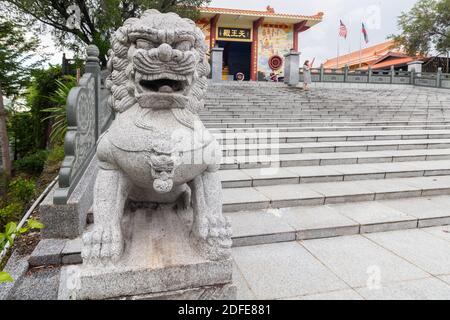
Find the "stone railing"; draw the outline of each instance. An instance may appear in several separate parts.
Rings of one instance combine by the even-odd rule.
[[[322,67],[311,69],[311,74],[312,82],[345,83],[360,83],[410,85],[438,88],[446,88],[450,89],[450,74],[442,73],[441,69],[436,73],[431,73],[408,71],[399,71],[392,68],[389,70],[373,70],[369,69],[365,71],[360,71],[358,70],[352,71],[347,67],[343,69],[326,69]],[[303,71],[300,69],[300,82],[303,82]]]
[[[85,68],[85,73],[79,81],[79,85],[71,90],[68,96],[66,108],[67,108],[67,115],[68,129],[65,138],[65,158],[62,164],[59,174],[59,184],[55,191],[53,200],[54,204],[65,205],[68,200],[94,155],[98,138],[108,127],[113,118],[113,114],[107,104],[108,93],[102,84],[102,74],[99,61],[99,51],[97,47],[90,45],[87,49],[87,58]]]

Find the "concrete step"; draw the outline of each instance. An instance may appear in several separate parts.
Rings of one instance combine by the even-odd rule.
[[[450,176],[425,177],[401,178],[378,180],[368,180],[299,184],[223,189],[224,201],[223,206],[224,212],[231,212],[266,209],[273,208],[283,208],[297,206],[317,206],[331,204],[364,201],[368,201],[417,197],[421,197],[440,195],[445,195],[450,193]]]
[[[327,131],[305,132],[280,132],[275,129],[273,130],[258,132],[251,131],[235,132],[224,134],[213,134],[220,144],[257,144],[261,142],[268,142],[268,138],[271,143],[284,143],[315,142],[346,141],[390,140],[421,139],[450,139],[450,130],[399,130],[377,131],[345,131],[331,132]]]
[[[450,175],[450,160],[433,161],[397,162],[392,163],[372,164],[336,165],[324,166],[310,166],[261,169],[253,169],[223,170],[219,171],[221,178],[223,188],[237,188],[248,187],[271,186],[291,184],[296,184],[328,182],[390,179],[394,178],[434,176]]]
[[[387,122],[391,120],[404,121],[416,120],[417,121],[421,120],[448,121],[450,117],[443,117],[439,116],[431,117],[427,115],[417,116],[399,116],[394,114],[390,117],[385,117],[374,115],[375,116],[359,115],[353,115],[331,116],[327,115],[307,116],[297,117],[293,116],[282,118],[273,118],[275,117],[267,118],[225,118],[219,119],[215,117],[205,118],[201,118],[205,125],[218,122],[226,124],[229,123],[254,123],[261,124],[262,122],[267,123],[274,123],[282,121],[289,123],[289,122],[293,123],[310,122],[314,121],[321,122],[331,122],[333,119],[343,121],[357,121],[359,122],[364,121],[368,122],[379,121]]]
[[[414,150],[397,150],[375,151],[347,152],[316,153],[294,154],[243,156],[222,157],[221,169],[242,169],[292,167],[297,166],[320,166],[371,163],[389,163],[396,162],[417,161],[450,160],[450,149],[416,149]]]
[[[223,156],[240,156],[259,155],[314,153],[344,152],[367,151],[400,150],[427,149],[443,149],[450,148],[450,139],[421,139],[417,140],[385,140],[363,141],[322,142],[302,143],[282,143],[236,144],[221,145]]]
[[[233,246],[238,247],[292,241],[334,237],[340,236],[429,227],[446,225],[450,225],[450,196],[435,196],[429,197],[351,203],[309,207],[294,207],[278,209],[270,209],[226,214],[231,222],[233,233]]]
[[[323,131],[363,131],[386,130],[450,130],[450,124],[446,125],[428,125],[416,126],[412,125],[406,126],[368,126],[370,125],[362,126],[330,126],[326,127],[322,126],[296,126],[286,127],[280,126],[280,123],[273,123],[273,125],[263,124],[258,127],[241,127],[237,124],[230,128],[221,126],[214,127],[210,126],[208,127],[211,133],[215,133],[226,134],[236,132],[242,132],[244,128],[246,132],[258,132],[272,130],[277,127],[280,132],[300,132]]]
[[[351,131],[353,127],[364,127],[373,127],[377,128],[382,127],[394,127],[396,126],[405,128],[414,127],[421,127],[425,129],[428,127],[436,128],[440,126],[446,127],[450,125],[450,122],[440,121],[394,121],[378,122],[338,121],[340,120],[325,122],[321,121],[307,122],[287,122],[279,121],[270,123],[266,122],[256,123],[220,123],[220,118],[217,122],[210,122],[204,126],[213,129],[236,131],[240,131],[244,128],[253,128],[257,130],[276,127],[281,131],[297,131],[297,128],[308,127],[315,127],[324,128],[324,130],[330,130],[327,128],[336,128],[345,127],[350,129]]]

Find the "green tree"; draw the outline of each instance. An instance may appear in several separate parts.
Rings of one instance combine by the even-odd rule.
[[[39,44],[37,38],[28,39],[26,36],[26,30],[23,26],[4,19],[0,18],[0,141],[2,152],[3,169],[7,176],[11,176],[11,159],[9,149],[9,140],[6,123],[7,114],[3,100],[3,96],[15,96],[19,95],[22,89],[29,83],[30,73],[40,62],[31,60],[35,56],[34,52],[37,48]]]
[[[110,47],[110,35],[128,18],[137,16],[146,9],[157,9],[163,12],[176,12],[184,17],[195,18],[198,12],[197,7],[207,4],[212,0],[75,0],[71,1],[63,0],[0,0],[0,11],[9,12],[10,16],[25,22],[28,21],[30,26],[43,25],[50,27],[57,44],[64,48],[68,48],[76,52],[81,52],[85,45],[93,43],[100,49],[100,58],[103,64],[106,65],[106,54]]]
[[[401,35],[392,36],[398,44],[404,47],[408,54],[413,55],[419,54],[426,55],[434,50],[439,54],[447,53],[450,49],[450,0],[419,0],[409,12],[403,12],[398,19],[398,25],[401,30]]]

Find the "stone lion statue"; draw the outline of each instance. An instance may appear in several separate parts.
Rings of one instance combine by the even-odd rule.
[[[217,142],[202,124],[197,114],[204,105],[203,97],[207,88],[207,76],[211,70],[206,58],[206,47],[203,33],[191,20],[181,18],[173,13],[162,14],[155,10],[148,10],[139,18],[130,18],[114,33],[108,66],[110,74],[105,84],[111,93],[108,104],[116,113],[116,117],[108,131],[100,139],[97,150],[100,166],[94,191],[94,227],[83,235],[83,260],[88,264],[116,262],[124,252],[124,239],[121,228],[123,212],[128,201],[167,204],[179,203],[186,207],[191,207],[193,214],[191,236],[193,245],[202,256],[210,260],[226,259],[230,256],[231,236],[229,224],[222,214],[222,200],[221,183],[218,173],[221,153]]]

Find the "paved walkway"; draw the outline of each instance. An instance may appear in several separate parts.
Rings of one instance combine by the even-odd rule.
[[[234,276],[239,299],[391,299],[450,299],[450,226],[340,237],[235,248],[232,253],[236,263]]]

